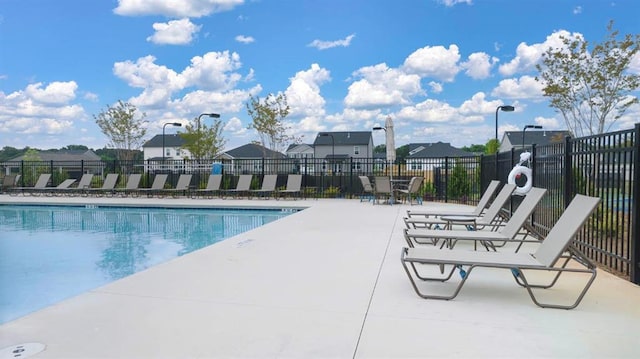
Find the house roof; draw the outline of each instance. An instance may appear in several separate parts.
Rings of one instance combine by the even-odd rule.
[[[450,143],[436,142],[438,143],[415,143],[409,144],[409,154],[406,158],[428,158],[451,157],[463,157],[474,156],[474,154],[451,146]]]
[[[38,155],[41,161],[80,161],[82,160],[87,161],[100,161],[101,157],[96,154],[91,150],[52,150],[48,151],[38,151]],[[10,160],[11,161],[20,161],[24,160],[24,155],[22,155]]]
[[[322,132],[331,135],[329,136],[316,136],[313,146],[342,145],[368,145],[372,136],[371,131],[349,131],[345,132]]]
[[[287,153],[292,152],[298,152],[311,150],[313,149],[313,145],[311,144],[290,144],[286,150]]]
[[[286,156],[279,152],[271,150],[263,146],[256,144],[250,143],[225,152],[224,154],[232,158],[239,159],[271,158],[286,158]]]
[[[164,134],[164,147],[182,147],[185,143],[184,139],[178,134]],[[163,135],[156,135],[151,139],[149,140],[141,147],[146,148],[154,147],[159,148],[163,147]]]
[[[565,137],[572,136],[570,132],[565,130],[561,131],[532,130],[531,131],[506,131],[504,135],[512,146],[523,146],[523,132],[524,132],[524,145],[529,145],[533,144],[540,145],[546,145],[556,143],[560,143],[564,141]]]

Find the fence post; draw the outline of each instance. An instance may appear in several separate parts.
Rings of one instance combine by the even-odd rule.
[[[448,157],[445,157],[444,176],[444,183],[445,203],[449,202],[448,201],[448,197],[449,193],[448,188],[448,184],[449,170],[448,172],[449,164]]]
[[[640,123],[636,123],[634,130],[633,171],[632,184],[633,188],[631,193],[633,200],[631,203],[631,212],[633,215],[631,219],[631,227],[630,260],[630,281],[636,284],[640,284],[640,240],[638,237],[640,236],[640,232],[638,227],[640,223],[640,203],[639,205],[640,190]]]
[[[567,136],[565,138],[564,161],[564,165],[565,171],[563,201],[564,199],[563,207],[566,208],[571,201],[573,192],[574,192],[573,185],[573,175],[572,156],[571,149],[572,151],[571,142],[571,137]]]

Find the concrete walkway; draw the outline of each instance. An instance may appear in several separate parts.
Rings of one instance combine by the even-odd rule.
[[[539,308],[532,303],[525,290],[516,285],[509,271],[476,268],[458,297],[451,301],[423,300],[414,293],[400,263],[400,252],[405,243],[402,237],[402,218],[409,205],[377,206],[355,200],[308,200],[302,201],[151,199],[108,199],[53,197],[13,197],[1,195],[0,203],[22,202],[117,203],[164,204],[194,206],[299,206],[307,209],[280,220],[152,268],[0,326],[0,349],[28,342],[44,343],[47,349],[33,358],[342,358],[509,357],[638,358],[637,329],[640,322],[640,287],[602,271],[580,306],[570,311]]]

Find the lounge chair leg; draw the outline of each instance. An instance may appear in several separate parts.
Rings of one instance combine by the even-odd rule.
[[[535,296],[532,289],[537,287],[529,285],[524,274],[520,270],[520,277],[522,281],[533,302],[538,306],[543,308],[566,309],[572,309],[578,306],[588,290],[595,279],[597,274],[595,268],[591,269],[577,270],[562,268],[563,269],[558,268],[557,271],[562,272],[591,273],[590,278],[576,299],[573,303],[569,305],[565,305],[549,303],[543,303],[538,300]]]
[[[407,265],[407,262],[411,265],[414,271],[416,270],[415,265],[413,262],[405,261],[404,258],[406,251],[403,250],[402,259],[402,264],[414,290],[418,296],[425,299],[429,299],[450,300],[455,298],[459,293],[462,287],[468,278],[471,271],[474,267],[470,267],[464,278],[460,281],[454,290],[452,294],[448,295],[441,295],[427,294],[423,292],[419,289],[415,279]],[[447,279],[449,278],[451,277],[456,268],[455,265],[450,272]],[[424,280],[432,280],[444,282],[446,279],[438,278]],[[421,276],[416,277],[421,279]]]

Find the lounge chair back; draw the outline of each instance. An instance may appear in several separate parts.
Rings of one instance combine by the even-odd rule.
[[[366,176],[359,176],[359,178],[363,187],[364,194],[365,193],[373,193],[373,188],[368,177]]]
[[[38,179],[36,183],[33,188],[41,189],[46,188],[47,185],[51,178],[51,174],[41,174]]]
[[[577,232],[584,224],[600,201],[600,198],[586,196],[578,194],[574,198],[553,227],[542,242],[533,256],[540,262],[549,267],[555,264],[558,259],[572,242]],[[529,196],[531,192],[526,195]]]
[[[17,181],[16,179],[16,175],[7,175],[3,178],[2,189],[12,188],[11,187],[17,186],[16,185]]]
[[[253,175],[240,175],[237,185],[235,189],[237,191],[249,191],[250,189],[252,179]]]
[[[424,180],[424,177],[412,177],[409,183],[408,188],[408,193],[409,195],[413,194],[418,193],[421,187]]]
[[[276,186],[277,182],[277,177],[279,176],[272,174],[268,174],[270,175],[264,175],[262,185],[260,191],[275,191]]]
[[[206,191],[218,191],[220,188],[222,180],[222,175],[220,174],[211,174],[209,177],[206,188]]]
[[[101,188],[103,190],[110,190],[114,189],[118,179],[118,174],[116,173],[111,173],[106,175],[106,177]]]
[[[56,185],[56,189],[68,189],[72,184],[76,182],[76,180],[74,179],[67,179],[65,180],[57,186]]]
[[[77,187],[79,189],[85,189],[90,187],[91,186],[91,182],[93,178],[93,174],[83,174],[83,175],[80,180]]]
[[[546,192],[546,189],[533,187],[526,195],[516,210],[509,219],[501,232],[505,237],[512,238],[516,236]]]
[[[125,188],[127,190],[134,190],[138,189],[141,179],[142,175],[140,174],[130,174]]]
[[[385,194],[390,194],[392,191],[391,182],[389,177],[383,176],[378,176],[380,177],[375,177],[375,191],[376,193]]]
[[[497,189],[501,181],[496,180],[492,180],[483,194],[480,199],[477,205],[472,214],[478,217],[482,213],[487,206]]]
[[[503,206],[511,196],[516,187],[516,184],[505,184],[489,207],[480,217],[481,219],[477,221],[483,224],[487,224],[493,222],[498,215]]]
[[[284,189],[288,192],[296,192],[301,190],[302,180],[302,175],[298,174],[289,174],[287,180],[286,189]]]
[[[168,176],[167,174],[157,174],[154,178],[154,180],[151,187],[152,190],[159,190],[164,189]]]
[[[175,189],[178,190],[186,190],[189,188],[192,178],[192,174],[181,174],[176,185]]]

